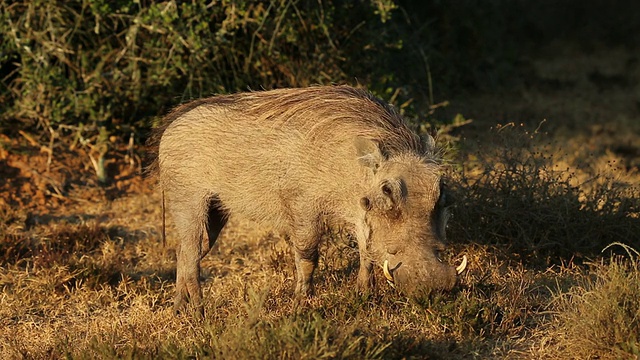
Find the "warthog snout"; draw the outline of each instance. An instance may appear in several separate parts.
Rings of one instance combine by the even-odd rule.
[[[382,267],[383,273],[389,285],[409,295],[414,294],[426,293],[432,290],[450,290],[455,286],[458,275],[462,274],[466,269],[467,259],[465,255],[457,267],[447,265],[438,259],[438,263],[434,263],[429,266],[429,262],[427,261],[412,265],[401,261],[388,260],[384,260]]]

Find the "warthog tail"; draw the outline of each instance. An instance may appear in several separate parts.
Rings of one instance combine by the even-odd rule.
[[[163,189],[162,192],[162,208],[161,206],[162,214],[162,242],[164,248],[166,245],[166,221],[165,194]]]

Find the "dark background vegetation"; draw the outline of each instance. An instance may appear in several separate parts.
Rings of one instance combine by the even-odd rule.
[[[380,96],[400,104],[412,99],[407,109],[413,117],[424,117],[431,105],[464,91],[489,90],[527,80],[527,56],[550,42],[560,41],[588,49],[604,45],[636,47],[640,42],[640,8],[635,1],[528,1],[524,0],[454,1],[369,0],[351,1],[310,0],[292,1],[88,1],[3,1],[0,6],[0,128],[7,133],[23,127],[47,135],[48,127],[68,133],[75,131],[98,132],[100,127],[110,133],[129,133],[134,126],[136,136],[144,137],[155,118],[182,101],[218,93],[335,83],[362,84]],[[65,128],[59,125],[81,126],[82,130]]]

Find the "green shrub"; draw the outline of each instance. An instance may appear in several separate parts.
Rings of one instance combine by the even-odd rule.
[[[183,100],[212,94],[242,90],[348,81],[349,77],[343,69],[347,60],[346,48],[380,47],[373,43],[386,41],[386,37],[360,31],[361,23],[372,23],[374,27],[389,19],[394,6],[392,1],[350,2],[279,1],[261,2],[228,0],[211,3],[202,1],[186,2],[170,1],[154,2],[90,0],[61,2],[25,1],[1,1],[0,44],[3,85],[3,121],[18,119],[28,125],[37,125],[43,129],[62,124],[73,125],[106,126],[110,131],[144,125],[141,121],[159,114]],[[367,63],[367,59],[359,58],[358,62]]]

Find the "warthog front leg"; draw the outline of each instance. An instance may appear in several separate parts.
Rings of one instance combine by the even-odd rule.
[[[360,250],[360,263],[357,282],[358,287],[361,292],[366,293],[370,291],[373,287],[375,282],[373,275],[373,263],[366,250]]]
[[[321,219],[315,214],[310,209],[306,203],[301,203],[291,209],[293,213],[297,213],[298,216],[292,230],[287,232],[288,238],[293,247],[295,260],[296,274],[296,281],[295,294],[299,297],[305,297],[313,295],[313,275],[318,263],[318,248],[322,233]]]
[[[296,282],[296,286],[295,293],[300,296],[308,296],[313,294],[313,274],[318,262],[318,251],[317,244],[315,248],[307,249],[295,249]]]
[[[359,268],[357,282],[359,290],[363,293],[368,293],[373,287],[375,283],[373,275],[373,261],[368,249],[368,245],[370,233],[370,230],[363,217],[356,227],[355,233],[358,245],[359,255]],[[363,208],[369,208],[369,202],[367,199],[366,204],[362,204]]]

